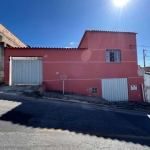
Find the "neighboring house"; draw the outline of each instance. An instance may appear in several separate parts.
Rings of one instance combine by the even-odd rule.
[[[3,81],[4,75],[4,47],[26,47],[26,45],[24,44],[16,37],[2,25],[0,23],[0,82]]]
[[[148,66],[146,67],[145,68],[145,72],[150,72],[150,67]],[[144,68],[143,67],[143,69],[144,69]]]
[[[42,84],[44,81],[47,90],[53,90],[62,91],[62,82],[59,77],[66,74],[67,78],[65,81],[65,92],[70,92],[98,97],[102,97],[107,100],[112,101],[142,101],[142,90],[141,86],[144,82],[143,77],[139,77],[137,72],[138,70],[137,60],[136,37],[136,33],[132,32],[124,32],[102,31],[85,31],[85,32],[81,41],[78,48],[35,48],[5,48],[5,82],[11,85],[20,84]]]
[[[150,72],[150,66],[144,67],[146,68],[139,66],[141,65],[138,65],[138,69],[143,69],[144,71],[144,68],[146,73],[149,72]]]

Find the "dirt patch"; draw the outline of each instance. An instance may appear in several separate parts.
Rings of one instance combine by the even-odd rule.
[[[36,99],[41,97],[40,92],[36,91],[37,92],[23,92],[21,95],[28,97],[36,98]]]

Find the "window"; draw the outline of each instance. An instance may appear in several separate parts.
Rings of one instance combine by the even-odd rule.
[[[119,62],[121,61],[120,57],[121,59],[120,54],[120,50],[106,50],[106,62]]]
[[[98,88],[90,88],[91,92],[91,93],[96,94],[98,93]]]

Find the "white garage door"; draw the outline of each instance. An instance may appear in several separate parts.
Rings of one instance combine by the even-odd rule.
[[[37,57],[10,57],[10,75],[9,84],[12,85],[40,85],[42,82],[42,59]]]
[[[110,101],[128,101],[128,89],[127,78],[118,78],[114,79],[102,79],[102,97],[107,100]]]

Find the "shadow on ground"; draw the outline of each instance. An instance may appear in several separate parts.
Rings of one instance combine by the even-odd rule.
[[[47,100],[26,100],[25,98],[21,98],[16,96],[8,96],[1,94],[0,96],[4,101],[21,102],[21,105],[18,106],[7,112],[0,117],[0,120],[12,122],[14,124],[18,124],[29,127],[45,129],[55,129],[55,130],[59,129],[82,134],[88,134],[88,135],[112,139],[113,140],[118,140],[127,142],[131,142],[137,144],[145,145],[150,147],[150,120],[147,116],[133,115],[126,114],[114,112],[110,112],[109,110],[100,110],[98,106],[90,106],[89,104],[73,103],[64,102]]]

